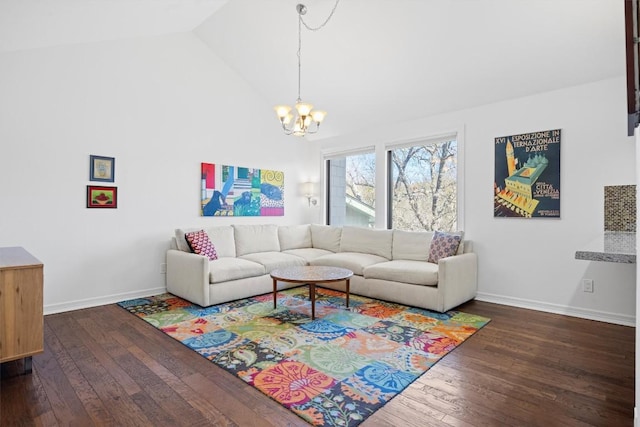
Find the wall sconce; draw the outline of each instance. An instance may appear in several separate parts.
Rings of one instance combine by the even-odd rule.
[[[314,198],[315,188],[315,184],[312,182],[307,182],[303,183],[303,189],[304,195],[308,200],[309,207],[310,206],[315,206],[318,202],[316,198]]]

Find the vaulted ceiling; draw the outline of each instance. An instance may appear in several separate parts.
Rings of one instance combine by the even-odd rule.
[[[329,112],[323,127],[323,137],[355,131],[384,122],[397,122],[624,75],[624,2],[609,0],[340,0],[333,17],[324,28],[314,32],[302,29],[302,98]],[[267,105],[294,103],[297,95],[297,3],[303,1],[309,9],[305,19],[312,27],[324,22],[336,0],[1,0],[0,5],[0,53],[68,44],[153,36],[170,33],[192,31],[254,89]]]

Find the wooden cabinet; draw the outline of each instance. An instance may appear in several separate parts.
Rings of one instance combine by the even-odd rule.
[[[43,264],[23,248],[19,247],[0,248],[0,363],[25,357],[25,372],[31,372],[31,356],[43,352]]]

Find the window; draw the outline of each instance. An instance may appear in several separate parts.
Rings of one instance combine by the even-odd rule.
[[[410,146],[404,146],[388,150],[388,227],[410,231],[425,230],[438,230],[453,231],[457,229],[457,140],[452,137],[444,140],[428,141]]]
[[[365,227],[375,227],[375,152],[368,152],[334,157],[327,160],[327,185],[328,193],[327,214],[328,224],[338,226],[349,225]]]

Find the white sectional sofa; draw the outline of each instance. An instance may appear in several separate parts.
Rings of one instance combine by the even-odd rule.
[[[269,273],[276,268],[297,265],[323,265],[347,268],[355,272],[350,284],[351,293],[428,309],[443,312],[475,297],[477,290],[477,257],[470,241],[462,240],[456,255],[439,259],[437,263],[427,262],[433,232],[412,232],[396,230],[378,230],[346,226],[340,227],[311,224],[288,226],[267,225],[230,225],[176,230],[167,254],[167,291],[202,306],[208,306],[270,292],[274,284]],[[193,254],[185,238],[185,233],[202,229],[206,231],[217,252],[218,259],[210,261],[207,257]],[[322,285],[338,290],[344,290],[344,284],[338,283]],[[283,289],[300,285],[279,282],[278,288]]]

